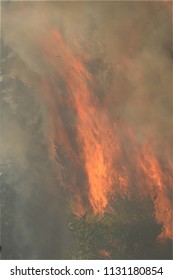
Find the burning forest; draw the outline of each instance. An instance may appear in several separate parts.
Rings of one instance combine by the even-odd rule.
[[[65,2],[29,2],[3,3],[2,7],[5,15],[2,21],[2,34],[4,45],[2,55],[6,61],[2,70],[2,99],[5,117],[3,124],[2,159],[4,180],[15,193],[16,202],[4,217],[10,215],[13,206],[17,214],[19,226],[15,226],[16,233],[23,229],[23,235],[28,227],[26,249],[34,232],[30,233],[29,221],[34,212],[40,209],[38,213],[46,213],[46,218],[55,222],[56,216],[66,221],[61,227],[70,243],[74,235],[79,237],[81,233],[74,230],[82,228],[89,233],[95,231],[97,237],[97,226],[108,233],[109,237],[104,246],[98,246],[96,255],[86,255],[86,258],[116,258],[113,252],[118,249],[117,240],[131,227],[137,241],[140,234],[145,232],[144,226],[150,228],[154,225],[158,228],[153,238],[159,244],[172,244],[173,234],[173,205],[172,201],[173,181],[173,152],[172,148],[173,100],[171,90],[171,2],[109,2],[69,3]],[[34,206],[30,208],[30,213],[25,210],[22,218],[17,204],[18,194],[30,205],[31,200]],[[35,258],[44,255],[44,250],[38,249],[39,253],[35,251]],[[161,259],[168,256],[159,247]],[[50,211],[48,215],[43,202],[47,201],[46,207]],[[98,237],[103,244],[104,234]],[[54,230],[50,225],[47,235]],[[20,204],[21,210],[25,208],[24,202]],[[49,199],[42,198],[47,192]],[[73,234],[67,228],[69,223]],[[32,226],[39,221],[32,221]],[[120,259],[128,256],[119,255]],[[135,219],[141,220],[138,225]],[[4,196],[10,198],[10,193]],[[11,125],[12,131],[7,130]],[[74,222],[70,222],[73,216]]]

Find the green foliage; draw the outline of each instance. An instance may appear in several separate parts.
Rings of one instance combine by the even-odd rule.
[[[105,213],[103,217],[98,216],[88,213],[81,217],[75,217],[69,225],[72,234],[73,242],[72,250],[70,253],[69,258],[74,259],[166,259],[171,259],[171,248],[172,244],[171,241],[158,241],[158,236],[161,231],[161,225],[157,224],[153,215],[154,211],[152,207],[152,204],[149,198],[141,199],[134,198],[132,199],[117,197],[115,201],[112,204],[112,211]]]
[[[108,235],[109,233],[107,232],[108,226],[105,222],[103,222],[105,221],[97,216],[95,217],[91,214],[87,214],[79,218],[75,217],[74,219],[70,224],[69,226],[73,236],[73,249],[72,258],[75,259],[99,259],[103,258],[99,254],[102,250],[106,250],[109,245],[109,238],[105,234],[106,231]]]

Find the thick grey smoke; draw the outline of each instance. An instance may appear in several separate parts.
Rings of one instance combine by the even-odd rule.
[[[2,38],[5,46],[9,48],[8,63],[4,62],[8,69],[3,78],[8,84],[2,93],[2,137],[1,141],[3,176],[6,186],[5,195],[7,208],[3,217],[13,220],[4,223],[4,229],[12,239],[11,243],[4,242],[4,258],[62,258],[65,250],[70,244],[66,241],[70,239],[67,228],[68,220],[59,192],[56,172],[61,173],[62,168],[61,164],[56,162],[56,170],[49,152],[50,117],[48,108],[43,98],[39,80],[41,76],[49,78],[55,75],[47,57],[43,55],[42,46],[52,30],[52,26],[60,31],[68,45],[75,51],[73,38],[78,38],[81,45],[81,53],[85,51],[90,57],[90,64],[88,61],[88,69],[93,73],[97,87],[97,93],[101,103],[107,104],[109,117],[113,124],[115,120],[126,121],[136,130],[139,146],[147,139],[157,139],[157,150],[158,154],[165,148],[170,161],[173,161],[172,141],[173,137],[173,99],[171,88],[172,43],[171,24],[171,2],[142,1],[138,2],[129,1],[115,2],[63,2],[56,1],[50,2],[31,2],[20,1],[11,3],[2,3]],[[57,65],[62,62],[57,47]],[[2,58],[5,58],[5,51],[2,51]],[[80,51],[76,55],[80,55]]]
[[[172,139],[171,125],[173,120],[172,115],[171,70],[172,60],[171,37],[171,2],[147,2],[143,1],[135,2],[127,1],[122,3],[116,2],[91,3],[55,2],[33,3],[14,3],[6,7],[6,11],[4,11],[3,28],[4,37],[7,43],[11,46],[17,57],[14,66],[14,75],[22,75],[23,79],[32,84],[37,74],[43,73],[48,74],[51,70],[45,58],[40,52],[37,42],[43,42],[44,38],[48,37],[52,25],[60,29],[68,43],[71,44],[73,36],[77,36],[81,39],[82,43],[87,45],[87,49],[93,58],[97,58],[103,54],[103,61],[113,67],[112,70],[114,77],[112,80],[111,87],[107,89],[107,95],[112,95],[113,98],[118,97],[120,105],[119,109],[121,117],[131,121],[138,132],[140,140],[145,133],[149,134],[154,132],[156,137],[158,137],[165,141]],[[101,81],[104,77],[106,82],[106,72],[99,68]],[[111,109],[116,112],[116,107]],[[106,83],[110,83],[109,78]]]

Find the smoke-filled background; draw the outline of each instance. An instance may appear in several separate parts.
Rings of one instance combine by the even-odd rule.
[[[151,258],[151,254],[142,253],[141,237],[148,248],[155,242],[159,244],[159,258],[171,258],[171,249],[173,234],[172,214],[173,162],[173,97],[171,89],[172,69],[172,7],[169,1],[151,1],[60,2],[31,2],[2,2],[1,75],[1,170],[2,238],[2,258],[13,259],[91,258],[100,256],[107,258],[133,258],[133,255],[122,255],[123,245],[119,246],[118,242],[130,228],[125,244],[131,251],[141,248],[139,258]],[[107,245],[103,245],[102,237],[95,251],[96,256],[89,253],[81,256],[82,247],[72,256],[68,255],[74,241],[79,243],[80,235],[76,233],[76,228],[82,228],[85,222],[85,229],[89,231],[88,226],[95,218],[97,226],[108,226],[111,232]],[[107,229],[102,228],[104,237],[107,233]],[[127,246],[132,239],[137,242]],[[95,227],[91,235],[97,235]],[[114,255],[114,251],[119,251],[121,255]],[[106,220],[109,215],[112,225]]]

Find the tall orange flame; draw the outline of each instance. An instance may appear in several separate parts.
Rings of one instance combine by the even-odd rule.
[[[75,56],[71,48],[65,43],[65,41],[57,30],[53,30],[43,45],[43,54],[48,61],[51,69],[51,77],[41,77],[42,84],[50,113],[50,151],[52,158],[60,159],[56,146],[58,144],[67,156],[68,160],[72,162],[68,170],[71,177],[68,182],[58,176],[59,181],[67,188],[71,189],[74,193],[76,201],[76,208],[74,211],[79,215],[85,212],[88,207],[92,207],[94,213],[104,213],[109,205],[109,199],[117,192],[127,195],[130,194],[131,188],[137,188],[139,192],[148,194],[152,197],[155,207],[155,218],[164,225],[161,237],[165,237],[172,238],[172,207],[169,192],[172,192],[173,180],[173,169],[171,165],[168,161],[164,152],[161,154],[164,161],[162,165],[157,154],[156,142],[152,141],[143,144],[139,146],[136,140],[134,131],[127,123],[117,122],[112,123],[109,118],[108,108],[101,106],[98,98],[95,92],[95,86],[93,77],[85,65],[85,56]],[[69,112],[69,118],[65,119],[63,109]],[[129,146],[123,144],[123,139],[125,139]],[[79,43],[75,43],[75,47],[78,48]]]

